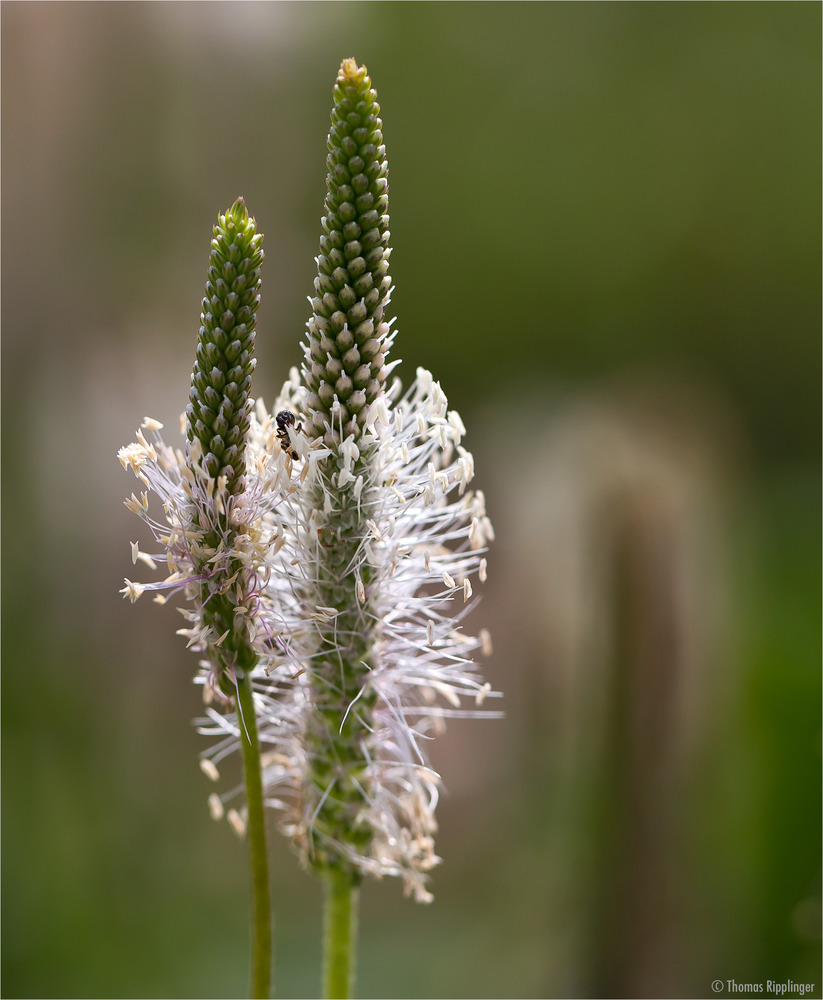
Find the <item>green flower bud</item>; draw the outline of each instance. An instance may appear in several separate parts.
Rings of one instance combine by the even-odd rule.
[[[390,341],[390,324],[383,319],[391,288],[389,265],[388,167],[376,94],[366,70],[350,58],[342,63],[336,82],[328,143],[326,196],[312,316],[309,321],[304,378],[308,391],[307,433],[314,436],[326,435],[329,444],[364,427],[369,404],[382,392],[387,372],[385,357]]]
[[[189,443],[197,439],[202,447],[202,466],[211,477],[225,476],[227,493],[236,494],[243,490],[245,442],[249,427],[251,374],[256,363],[253,357],[256,314],[260,301],[260,267],[263,257],[262,234],[257,234],[254,219],[250,217],[241,196],[225,214],[220,216],[214,230],[195,362],[186,412],[186,430]]]

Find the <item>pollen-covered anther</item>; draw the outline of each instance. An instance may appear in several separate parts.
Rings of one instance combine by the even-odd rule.
[[[138,583],[133,582],[125,578],[124,581],[126,585],[120,592],[123,596],[128,598],[131,603],[135,603],[145,591],[146,587]]]
[[[229,516],[229,522],[237,526],[241,526],[249,522],[253,516],[253,510],[249,503],[241,498],[239,502],[232,504]]]
[[[124,469],[131,467],[135,475],[139,476],[142,467],[149,459],[146,449],[142,445],[135,443],[120,448],[118,452],[118,458]]]
[[[375,521],[371,519],[367,519],[366,525],[371,535],[376,541],[381,542],[384,540],[383,534]]]
[[[143,510],[141,503],[136,496],[132,493],[130,498],[124,499],[124,504],[129,511],[139,516],[142,514]]]
[[[470,482],[474,477],[474,462],[472,454],[466,451],[463,447],[458,447],[457,476],[462,488]]]
[[[319,606],[311,613],[311,617],[317,621],[326,622],[334,620],[340,613],[337,608]]]
[[[224,809],[222,801],[216,793],[211,793],[208,798],[208,804],[211,818],[216,821],[220,821],[224,815]]]
[[[144,450],[149,461],[153,462],[157,462],[157,453],[154,445],[147,441],[141,429],[136,432],[137,440]]]
[[[211,781],[216,782],[218,781],[220,777],[218,769],[210,759],[205,757],[200,757],[200,768],[203,772]]]
[[[452,429],[455,444],[459,445],[460,440],[466,435],[466,429],[457,411],[451,410],[448,414],[448,420],[449,424]],[[463,449],[458,450],[463,451]]]
[[[243,838],[246,832],[246,825],[245,821],[238,811],[234,809],[230,809],[227,814],[227,818],[234,831],[238,837]]]
[[[421,494],[425,506],[428,507],[434,506],[437,500],[437,496],[434,484],[433,482],[426,482],[421,489]]]

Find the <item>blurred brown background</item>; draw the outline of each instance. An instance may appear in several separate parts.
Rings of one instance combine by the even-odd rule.
[[[432,754],[446,781],[431,908],[403,900],[398,883],[364,887],[358,991],[364,997],[708,996],[711,980],[815,982],[820,996],[820,5],[803,3],[635,4],[405,3],[2,3],[3,663],[2,995],[13,997],[234,997],[247,989],[246,855],[227,825],[210,821],[192,719],[201,709],[174,611],[118,597],[141,526],[120,503],[134,485],[114,457],[147,413],[174,429],[186,398],[213,219],[241,193],[267,236],[256,392],[270,401],[299,352],[319,233],[331,88],[341,58],[366,62],[381,99],[389,157],[400,376],[428,366],[462,415],[498,535],[476,627],[490,626],[496,646],[487,674],[506,693],[504,722],[454,723]],[[278,996],[313,996],[319,988],[320,894],[280,837],[273,834]]]

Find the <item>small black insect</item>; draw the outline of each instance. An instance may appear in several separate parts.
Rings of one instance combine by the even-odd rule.
[[[291,410],[282,410],[276,414],[277,437],[283,451],[293,459],[300,457],[292,446],[289,434],[289,428],[293,426],[297,432],[302,431],[302,423],[296,423],[296,416]]]

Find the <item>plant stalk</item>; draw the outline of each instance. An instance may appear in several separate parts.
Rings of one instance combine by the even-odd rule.
[[[248,814],[247,825],[250,871],[252,943],[251,978],[249,995],[252,1000],[266,1000],[270,997],[272,952],[272,929],[261,764],[255,713],[249,672],[245,671],[237,680],[237,692],[239,708],[240,739],[242,747]]]
[[[324,920],[323,995],[327,1000],[347,1000],[353,996],[357,935],[357,911],[359,892],[357,886],[357,877],[353,872],[334,866],[326,874],[326,891]]]

